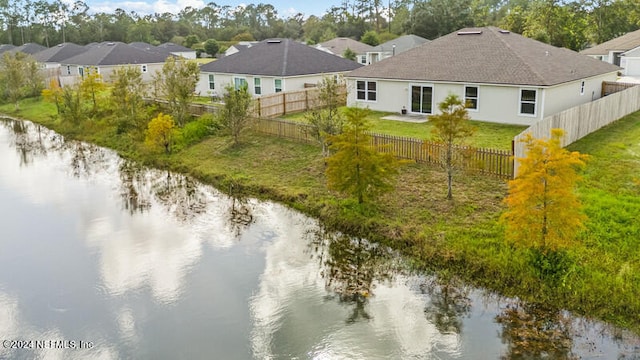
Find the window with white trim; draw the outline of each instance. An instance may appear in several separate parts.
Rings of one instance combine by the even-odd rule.
[[[257,95],[261,95],[261,78],[254,78],[254,94]]]
[[[142,73],[146,73],[148,70],[148,68],[146,64],[142,64],[141,67],[141,71]]]
[[[581,81],[580,91],[580,95],[584,95],[585,91],[585,81]]]
[[[69,65],[66,66],[67,71],[67,75],[71,75],[71,66]]]
[[[356,88],[357,100],[370,101],[377,101],[377,82],[373,81],[364,81],[360,80],[356,82]]]
[[[465,106],[469,109],[474,110],[478,110],[479,90],[478,86],[465,86],[465,91],[464,96]]]
[[[537,90],[529,89],[520,89],[520,108],[519,115],[531,115],[535,116],[536,112],[537,94]]]
[[[208,77],[209,89],[211,90],[215,90],[215,78],[213,74],[209,74]]]
[[[84,77],[84,68],[82,67],[78,67],[78,74],[82,77]]]
[[[276,93],[278,93],[283,91],[282,80],[283,79],[274,79],[274,88]]]
[[[236,90],[240,90],[240,89],[248,86],[248,84],[245,78],[234,77],[234,87]]]
[[[360,62],[359,60],[359,63],[364,64],[366,64],[366,55],[360,55],[359,58]]]

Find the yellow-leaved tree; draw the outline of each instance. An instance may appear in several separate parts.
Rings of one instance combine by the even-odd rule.
[[[98,109],[98,97],[101,93],[105,91],[107,87],[103,80],[102,76],[95,67],[88,67],[85,71],[83,78],[80,84],[80,94],[86,99],[91,100],[92,104],[92,114],[95,115]]]
[[[48,88],[43,89],[41,93],[45,100],[45,101],[53,103],[56,105],[57,113],[58,114],[62,113],[61,112],[60,104],[63,90],[62,90],[57,79],[51,79]]]
[[[171,151],[171,146],[173,145],[175,130],[175,123],[171,115],[166,115],[160,112],[157,117],[153,118],[148,124],[145,134],[145,144],[152,149],[164,149],[165,153],[169,154]]]
[[[574,190],[577,183],[581,178],[577,172],[586,165],[588,155],[569,151],[561,147],[561,140],[564,135],[563,129],[551,129],[551,139],[535,139],[529,134],[523,141],[526,145],[526,156],[519,159],[520,165],[517,177],[509,182],[509,194],[505,200],[508,210],[502,215],[501,220],[506,226],[506,233],[508,240],[520,245],[531,246],[544,253],[565,248],[573,242],[586,217],[581,211],[581,205]]]

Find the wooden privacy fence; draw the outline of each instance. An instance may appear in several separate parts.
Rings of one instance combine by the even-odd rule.
[[[190,103],[188,106],[188,113],[195,116],[200,116],[207,113],[215,114],[220,110],[220,106],[211,105],[207,104],[195,103]],[[149,104],[152,103],[158,104],[165,107],[169,107],[168,101],[161,99],[145,98],[144,101]]]
[[[446,148],[445,144],[427,141],[420,139],[373,133],[368,133],[371,137],[371,144],[376,147],[379,151],[392,154],[398,158],[417,161],[421,163],[444,164],[445,160]],[[513,178],[513,157],[511,151],[470,147],[455,146],[453,153],[455,163],[467,170],[509,178]],[[255,118],[253,125],[255,131],[285,138],[312,143],[317,141],[311,135],[311,125],[274,119]]]
[[[514,175],[517,175],[518,164],[517,159],[525,157],[526,149],[522,140],[529,133],[535,138],[549,138],[552,128],[564,129],[565,135],[560,144],[564,147],[631,113],[640,110],[640,86],[632,86],[627,89],[547,117],[528,128],[514,138],[514,153],[516,160],[514,167]]]
[[[255,103],[254,116],[262,118],[271,118],[291,113],[300,112],[319,107],[320,106],[319,97],[320,92],[318,88],[310,88],[297,91],[282,92],[270,95],[264,95],[255,99]],[[341,86],[338,91],[338,95],[342,98],[340,106],[346,105],[346,86]]]
[[[603,97],[615,93],[622,91],[635,86],[640,85],[638,84],[630,83],[616,82],[612,82],[604,81],[602,84],[601,96]]]

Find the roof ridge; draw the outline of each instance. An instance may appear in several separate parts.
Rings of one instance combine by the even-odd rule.
[[[506,41],[501,37],[496,34],[496,31],[500,31],[500,29],[496,27],[487,27],[495,37],[501,41],[506,47],[510,49],[513,54],[534,74],[536,75],[541,83],[547,84],[546,78],[539,73],[535,68],[531,66],[531,64],[524,59],[521,54],[517,51]]]
[[[101,58],[97,59],[96,64],[95,66],[99,66],[103,60],[105,60],[108,55],[112,52],[119,43],[117,42],[116,42],[112,44],[114,45],[109,45],[109,43],[101,46],[104,47],[105,45],[107,50],[106,50]],[[109,46],[112,49],[110,50],[109,51]]]

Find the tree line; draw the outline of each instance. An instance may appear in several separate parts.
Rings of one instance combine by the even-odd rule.
[[[72,3],[60,0],[0,0],[0,43],[19,45],[31,42],[51,46],[65,42],[84,44],[103,41],[142,42],[158,44],[170,41],[190,47],[209,39],[222,41],[259,40],[276,37],[291,38],[314,44],[337,37],[349,37],[359,40],[369,32],[377,34],[366,41],[373,46],[403,34],[413,34],[433,39],[464,27],[483,26],[497,26],[553,45],[579,50],[640,28],[640,0],[456,0],[372,0],[342,0],[340,5],[330,7],[320,16],[299,13],[285,17],[280,16],[273,5],[264,3],[232,6],[211,2],[201,8],[187,7],[175,14],[169,13],[140,14],[118,8],[113,13],[93,12],[84,1],[78,0]]]

